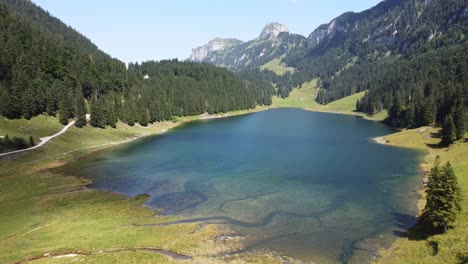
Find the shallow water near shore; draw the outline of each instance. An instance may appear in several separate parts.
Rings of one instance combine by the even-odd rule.
[[[163,214],[176,215],[184,222],[216,223],[225,225],[237,235],[245,238],[246,251],[263,249],[275,251],[282,255],[307,262],[328,263],[368,263],[379,248],[389,245],[395,233],[415,223],[417,190],[421,183],[419,167],[423,154],[416,151],[377,144],[372,138],[393,132],[391,128],[379,123],[352,116],[311,112],[303,110],[286,108],[266,111],[242,116],[206,121],[190,122],[159,136],[146,138],[108,150],[97,152],[61,168],[65,172],[92,179],[92,188],[118,191],[132,196],[144,193],[151,195],[147,205],[163,210]]]

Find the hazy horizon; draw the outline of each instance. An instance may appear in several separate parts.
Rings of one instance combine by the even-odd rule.
[[[289,28],[290,32],[307,36],[317,27],[348,11],[360,12],[377,4],[380,0],[359,0],[351,2],[344,2],[337,0],[332,0],[318,3],[301,0],[248,1],[224,2],[220,3],[215,1],[197,1],[183,2],[179,1],[149,2],[139,0],[130,2],[126,1],[112,1],[70,0],[65,3],[60,0],[34,0],[32,1],[87,37],[103,51],[127,63],[130,62],[176,58],[183,60],[189,57],[192,49],[203,45],[216,37],[227,38],[235,38],[246,41],[256,38],[268,22],[277,22],[285,25]]]

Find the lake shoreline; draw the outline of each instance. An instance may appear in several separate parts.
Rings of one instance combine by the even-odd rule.
[[[198,116],[181,118],[181,120],[170,124],[168,128],[156,131],[151,130],[144,133],[140,133],[139,135],[122,141],[110,142],[106,144],[101,144],[87,147],[87,149],[80,148],[58,154],[56,155],[63,155],[67,157],[64,163],[58,165],[63,165],[70,162],[80,157],[86,156],[93,152],[104,149],[107,149],[111,147],[135,141],[135,140],[150,136],[155,136],[160,135],[168,131],[184,124],[188,122],[195,121],[202,121],[210,119],[225,118],[253,113],[277,108],[279,107],[258,107],[254,109],[245,110],[232,112],[227,114],[221,114],[213,116],[209,116],[209,118],[202,118],[203,115]],[[56,167],[57,164],[54,165],[56,156],[50,156],[46,158],[53,158],[47,161],[47,166]],[[314,112],[321,112],[335,114],[345,114],[347,113],[328,111],[316,111],[309,109],[301,109]],[[85,153],[79,153],[78,157],[74,155],[67,155],[73,152],[79,151],[84,150]],[[348,113],[348,115],[351,115],[363,117],[361,114],[353,113]],[[38,155],[37,151],[30,154],[36,156]],[[158,210],[151,208],[156,215]],[[92,183],[88,181],[84,186],[87,186]],[[80,179],[79,177],[73,176],[78,179]]]
[[[190,122],[195,121],[195,122],[202,121],[209,119],[225,118],[234,116],[239,114],[222,114],[214,115],[210,116],[205,114],[200,116],[193,117],[188,120],[187,119],[181,122],[179,122],[173,126],[174,128],[180,125],[182,125],[186,123],[186,122]],[[252,110],[248,110],[240,114],[249,114],[255,112],[262,111],[276,109],[278,108],[276,107],[271,107],[267,108],[257,109]],[[338,114],[342,114],[344,113],[330,112],[326,112],[334,115]],[[303,109],[301,110],[305,110],[309,112],[317,112],[315,111],[311,111],[308,109]],[[157,210],[158,209],[157,205],[156,207],[152,207]],[[360,116],[362,115],[358,115],[354,114],[354,116]],[[147,135],[149,136],[154,135],[156,134],[150,134],[152,135]],[[323,111],[318,111],[323,113],[325,112]],[[290,107],[282,107],[284,108],[288,108]],[[387,134],[390,131],[386,131]],[[388,244],[385,245],[388,246]]]
[[[87,205],[82,210],[96,206],[94,202],[88,206],[88,201],[80,196],[92,195],[104,200],[110,199],[119,207],[123,206],[130,201],[139,201],[136,207],[128,208],[126,212],[131,215],[139,215],[143,211],[151,211],[152,221],[163,221],[171,218],[167,216],[160,216],[158,210],[153,207],[144,206],[144,196],[131,197],[125,194],[114,191],[86,188],[93,183],[91,180],[71,174],[53,172],[54,168],[60,167],[98,151],[104,150],[147,137],[162,135],[166,132],[189,122],[205,122],[209,119],[226,118],[268,110],[264,107],[257,107],[252,109],[238,111],[212,116],[203,115],[184,118],[175,122],[163,122],[143,127],[136,125],[132,127],[119,123],[116,129],[98,129],[87,126],[83,129],[78,129],[74,127],[68,132],[45,145],[43,149],[16,155],[10,159],[2,161],[5,165],[0,171],[1,179],[14,179],[10,175],[17,174],[23,177],[34,177],[35,181],[42,182],[44,177],[55,179],[49,185],[49,190],[44,192],[43,197],[49,197],[60,200],[62,196],[72,197],[70,202]],[[195,256],[189,251],[173,250],[162,248],[163,251],[173,251],[179,254],[185,254],[192,256],[194,260],[211,261],[215,263],[220,263],[218,256],[228,256],[235,259],[244,260],[258,259],[262,263],[281,263],[281,257],[270,252],[256,252],[233,256],[229,256],[229,252],[236,252],[242,249],[242,242],[231,238],[225,239],[224,235],[231,235],[232,231],[226,225],[201,225],[187,234],[198,237],[194,240],[199,246],[193,249]],[[47,249],[43,250],[41,245],[33,246],[34,252],[39,251],[47,257],[60,253]],[[32,254],[23,253],[21,258],[11,260],[15,263],[37,256],[37,252]],[[93,256],[101,251],[88,251],[86,255],[78,255],[75,257]],[[78,134],[87,135],[88,142],[80,142]],[[176,233],[172,236],[175,241],[182,238],[177,234],[183,231],[170,231]],[[190,224],[177,227],[184,230],[194,225]],[[68,182],[67,187],[63,186],[60,181]],[[45,226],[56,224],[57,220],[49,224],[45,222]],[[81,252],[85,247],[76,249]],[[149,221],[142,218],[137,221]],[[273,261],[264,262],[265,258]],[[193,246],[185,246],[181,248],[189,248]],[[220,239],[222,243],[215,243]],[[210,256],[211,251],[216,254]],[[36,227],[33,231],[40,229]],[[102,251],[107,251],[104,247]],[[5,257],[14,257],[6,255]],[[84,234],[88,233],[79,231]]]

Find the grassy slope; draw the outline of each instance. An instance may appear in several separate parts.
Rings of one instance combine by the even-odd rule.
[[[317,81],[315,80],[303,84],[301,88],[293,89],[289,96],[284,99],[277,97],[273,97],[273,107],[295,107],[302,108],[307,110],[323,112],[328,112],[363,116],[362,114],[355,112],[356,101],[364,96],[365,92],[358,93],[333,102],[326,105],[322,105],[316,102],[315,98],[319,90],[317,86]],[[367,116],[368,119],[383,120],[386,116],[386,112],[382,112],[377,115],[371,117]]]
[[[278,75],[282,75],[286,73],[287,72],[293,73],[295,69],[291,67],[287,67],[281,64],[281,60],[280,58],[276,58],[266,63],[260,67],[263,71],[263,69],[267,69],[274,72]]]
[[[464,209],[460,215],[455,225],[454,229],[449,230],[446,234],[433,236],[425,240],[409,240],[405,238],[398,238],[391,248],[382,252],[382,258],[379,259],[378,263],[464,263],[460,259],[468,260],[468,158],[468,142],[468,132],[465,136],[465,141],[461,141],[447,148],[440,148],[436,145],[441,141],[438,137],[439,129],[431,127],[424,128],[406,130],[384,137],[388,145],[418,149],[426,151],[427,155],[422,165],[422,169],[427,172],[432,168],[435,157],[439,154],[442,162],[450,161],[457,176],[465,198],[462,205]],[[439,250],[440,251],[433,257],[427,241],[437,241]],[[424,208],[422,203],[419,208]]]
[[[13,136],[26,138],[31,135],[34,137],[35,141],[39,141],[39,137],[49,136],[60,130],[63,126],[59,123],[57,118],[43,115],[32,118],[31,120],[22,119],[16,120],[9,120],[4,117],[0,116],[0,136],[7,134],[11,137]]]
[[[201,227],[197,224],[184,224],[169,226],[157,226],[137,227],[132,224],[156,223],[170,219],[163,216],[157,216],[155,211],[142,206],[146,197],[130,198],[119,194],[92,190],[84,190],[80,187],[87,184],[86,180],[64,175],[58,175],[46,170],[110,145],[127,141],[140,136],[159,133],[178,125],[174,123],[165,122],[152,125],[146,128],[136,126],[132,127],[119,123],[118,129],[96,129],[88,126],[82,129],[73,127],[63,135],[58,137],[39,149],[19,155],[17,159],[0,161],[0,243],[0,263],[15,263],[26,259],[39,257],[46,253],[53,255],[80,252],[88,255],[75,257],[74,259],[97,263],[141,263],[141,260],[159,262],[169,260],[160,254],[141,251],[109,252],[114,249],[145,247],[167,250],[193,256],[195,260],[204,263],[208,261],[216,263],[219,259],[209,258],[205,256],[240,247],[239,238],[220,243],[216,239],[227,231],[213,224]],[[235,258],[242,262],[251,260],[268,263],[274,262],[276,258],[266,255],[254,255]],[[40,263],[69,263],[71,258],[55,259],[49,257],[34,261]],[[26,123],[22,129],[31,131],[42,123],[39,118]],[[8,129],[23,126],[24,120],[11,120]]]

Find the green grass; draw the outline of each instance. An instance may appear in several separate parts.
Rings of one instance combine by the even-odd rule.
[[[282,76],[283,75],[287,72],[294,73],[294,71],[295,69],[291,67],[287,67],[283,64],[281,62],[281,58],[276,58],[266,63],[259,68],[262,69],[267,69],[274,72],[278,75]]]
[[[433,167],[434,159],[438,154],[441,158],[441,162],[450,161],[457,176],[459,184],[462,189],[464,199],[462,204],[463,210],[459,216],[454,228],[449,230],[446,234],[436,235],[425,240],[410,240],[403,238],[398,238],[391,248],[382,252],[382,257],[376,262],[384,263],[467,263],[462,261],[468,259],[468,158],[468,142],[468,132],[464,139],[447,148],[442,148],[436,145],[441,141],[438,136],[439,128],[429,127],[407,130],[384,137],[387,142],[386,144],[401,147],[406,147],[425,151],[427,154],[421,167],[426,173]],[[438,243],[439,252],[434,256],[431,253],[428,241],[434,241]],[[419,205],[420,209],[424,207],[424,200]]]
[[[11,120],[4,117],[0,116],[0,136],[7,134],[11,137],[15,136],[17,137],[28,138],[31,134],[37,142],[40,137],[48,136],[60,131],[63,126],[60,124],[57,118],[45,115],[41,115],[35,117],[30,120],[22,119]]]
[[[312,80],[314,81],[304,83],[301,88],[297,88],[293,89],[288,97],[284,99],[278,97],[274,97],[272,107],[292,107],[301,108],[312,111],[357,115],[363,116],[367,119],[378,120],[382,120],[386,117],[387,113],[384,111],[374,116],[365,116],[364,114],[356,112],[356,101],[364,96],[365,92],[360,92],[330,103],[326,105],[322,105],[316,102],[315,99],[319,90],[317,86],[317,80]]]

